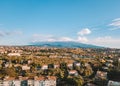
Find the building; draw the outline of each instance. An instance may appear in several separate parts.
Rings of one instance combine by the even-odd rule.
[[[98,70],[95,76],[96,79],[100,79],[98,78],[103,79],[107,79],[107,72],[99,71]]]
[[[67,66],[69,69],[73,69],[73,63],[68,63]]]
[[[34,77],[34,79],[29,79],[28,77],[24,77],[20,76],[18,77],[20,78],[16,79],[13,77],[6,76],[3,80],[0,80],[0,86],[56,86],[56,77],[54,76],[48,76],[44,77],[46,76]]]
[[[30,67],[27,65],[23,65],[22,68],[22,70],[30,70]]]
[[[74,66],[80,67],[81,66],[80,62],[74,62]]]
[[[13,77],[6,76],[3,81],[2,80],[1,86],[14,86],[14,82],[15,78]]]
[[[120,86],[120,82],[114,81],[109,80],[108,85],[106,86]]]
[[[69,75],[73,76],[77,76],[78,74],[79,73],[75,70],[72,70],[68,71]]]
[[[34,80],[30,79],[28,81],[28,86],[34,86]]]
[[[19,79],[15,79],[14,81],[14,85],[12,86],[21,86],[21,81]]]
[[[120,57],[118,60],[118,70],[120,70]]]
[[[58,64],[54,64],[54,68],[59,68],[61,66]]]
[[[41,76],[39,77],[35,77],[34,82],[34,86],[56,86],[56,77],[54,76],[49,76],[45,77]]]
[[[43,70],[44,70],[48,69],[48,65],[44,65],[40,68]]]

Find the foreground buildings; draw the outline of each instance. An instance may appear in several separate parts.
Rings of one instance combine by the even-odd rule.
[[[17,79],[16,79],[13,77],[7,77],[9,76],[6,77],[2,80],[0,80],[0,86],[56,86],[56,77],[54,76],[49,76],[45,77],[43,76],[37,77],[32,78],[34,79],[30,79],[27,77],[21,77],[21,76]]]

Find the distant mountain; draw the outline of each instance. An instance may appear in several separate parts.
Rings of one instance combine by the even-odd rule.
[[[48,47],[52,47],[65,48],[103,48],[103,47],[89,44],[85,44],[76,42],[36,42],[29,44],[32,46]]]

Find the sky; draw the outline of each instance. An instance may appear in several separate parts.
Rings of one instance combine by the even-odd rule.
[[[120,0],[0,0],[0,45],[27,45],[34,42],[38,42],[47,41],[51,42],[58,41],[70,41],[83,43],[95,45],[108,47],[115,48],[120,48]]]

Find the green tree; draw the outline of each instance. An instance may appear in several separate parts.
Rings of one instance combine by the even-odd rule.
[[[72,79],[75,81],[75,86],[83,86],[84,82],[83,78],[81,77],[83,76],[78,75],[80,76],[76,76]]]
[[[84,76],[90,76],[93,72],[92,68],[88,67],[87,66],[84,70]]]

